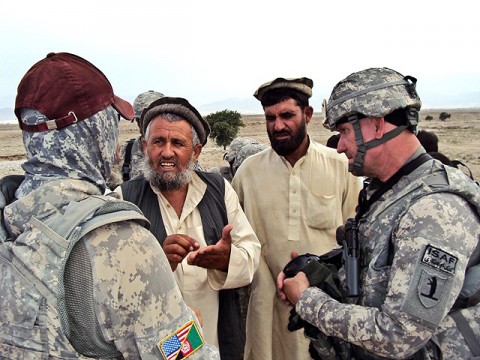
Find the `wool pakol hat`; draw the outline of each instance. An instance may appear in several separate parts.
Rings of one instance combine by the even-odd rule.
[[[96,67],[86,60],[76,55],[68,53],[49,53],[46,57],[32,66],[23,77],[18,87],[14,113],[18,118],[20,127],[23,131],[32,132],[38,132],[53,129],[60,129],[92,116],[109,106],[113,106],[124,119],[133,120],[134,112],[132,105],[114,94],[111,84],[104,74]],[[25,125],[20,119],[20,108],[29,108],[40,111],[50,120],[36,125]]]
[[[186,99],[177,97],[164,97],[152,102],[143,112],[141,117],[142,119],[142,131],[145,132],[150,122],[156,117],[166,113],[172,113],[182,117],[193,126],[198,135],[202,145],[206,144],[210,132],[210,128],[207,122],[200,114]]]
[[[309,99],[312,96],[313,80],[305,77],[300,78],[277,78],[274,80],[261,85],[254,94],[254,97],[261,101],[265,93],[269,91],[274,89],[285,88],[296,90],[308,96]]]

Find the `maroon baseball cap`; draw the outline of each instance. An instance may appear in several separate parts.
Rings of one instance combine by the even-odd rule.
[[[18,87],[15,108],[15,112],[22,130],[32,132],[37,132],[52,129],[59,129],[92,116],[111,105],[126,119],[134,120],[134,110],[131,104],[115,95],[108,79],[99,69],[85,59],[70,53],[49,53],[46,57],[32,66],[22,79]],[[47,117],[49,121],[35,125],[26,125],[20,119],[20,108],[31,108],[39,111]]]

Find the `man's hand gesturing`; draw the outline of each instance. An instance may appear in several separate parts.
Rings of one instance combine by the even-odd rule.
[[[188,264],[193,265],[208,269],[213,269],[227,272],[230,258],[231,245],[232,241],[231,236],[231,232],[233,228],[233,225],[229,224],[224,227],[222,234],[222,238],[214,245],[210,245],[190,253],[188,257]]]
[[[171,267],[172,271],[175,271],[179,263],[181,263],[188,253],[199,249],[200,245],[196,240],[192,238],[187,235],[181,234],[174,234],[166,237],[163,243],[163,249],[166,255]]]

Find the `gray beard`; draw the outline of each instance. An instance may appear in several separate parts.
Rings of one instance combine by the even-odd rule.
[[[184,170],[175,175],[175,174],[169,172],[165,173],[159,173],[153,168],[152,163],[146,156],[143,161],[143,170],[144,176],[150,183],[156,187],[161,191],[166,191],[177,190],[188,184],[191,180],[195,164],[192,157]]]

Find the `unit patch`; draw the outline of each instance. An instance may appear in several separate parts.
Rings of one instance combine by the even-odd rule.
[[[172,334],[166,337],[157,344],[165,360],[173,360],[186,359],[202,346],[204,343],[200,333],[199,332],[194,321],[192,320],[178,329]]]
[[[456,267],[458,260],[458,258],[438,248],[434,247],[430,245],[427,245],[423,254],[421,262],[446,273],[451,275],[455,274]]]
[[[425,307],[429,308],[435,306],[438,302],[441,297],[444,290],[447,278],[443,278],[429,273],[423,269],[417,288],[420,301]]]

